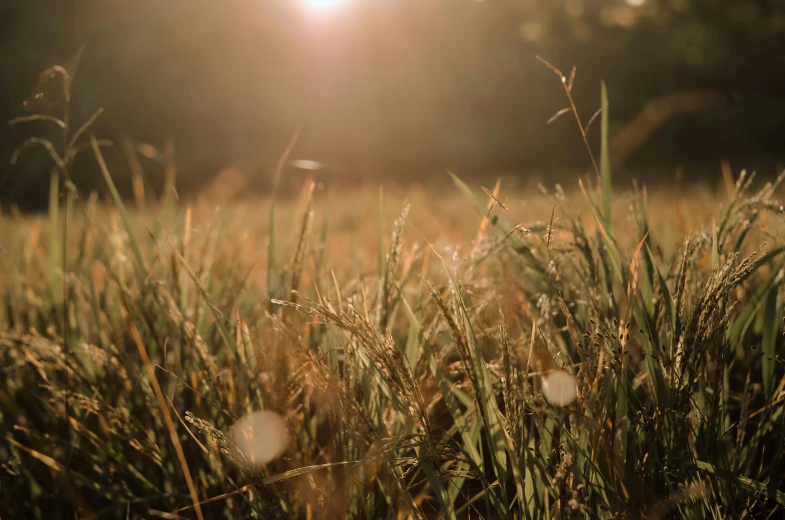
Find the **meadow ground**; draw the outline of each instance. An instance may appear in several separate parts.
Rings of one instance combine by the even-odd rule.
[[[105,205],[86,195],[62,208],[54,189],[49,215],[0,217],[0,508],[1,518],[544,518],[777,518],[785,506],[785,450],[781,435],[785,420],[785,282],[785,213],[776,184],[748,186],[743,176],[732,193],[699,188],[616,190],[614,195],[575,183],[562,192],[511,191],[449,179],[449,189],[412,186],[391,189],[321,190],[308,184],[299,200],[184,203],[168,199],[141,210],[116,198]]]

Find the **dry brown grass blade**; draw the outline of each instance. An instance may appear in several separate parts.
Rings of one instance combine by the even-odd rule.
[[[573,66],[568,80],[566,86],[567,91],[571,93],[574,84],[575,76],[576,78],[577,67]]]
[[[536,318],[532,317],[532,327],[529,346],[529,354],[526,365],[524,373],[524,377],[528,378],[530,371],[532,358],[533,358],[536,345],[536,331],[537,327],[536,322]],[[534,362],[537,362],[536,358]]]
[[[507,206],[498,199],[498,195],[500,186],[500,179],[497,179],[497,181],[493,192],[492,192],[483,186],[481,188],[483,192],[491,198],[493,203],[494,203],[506,211],[508,210]]]
[[[186,518],[176,514],[157,510],[153,509],[148,509],[147,513],[154,517],[161,518],[169,520],[187,520]]]
[[[10,125],[14,125],[22,123],[35,122],[41,121],[53,123],[62,129],[65,129],[65,123],[60,119],[56,117],[50,115],[44,114],[34,114],[27,116],[23,116],[11,119],[8,123]]]
[[[555,213],[556,206],[554,205],[552,209],[552,213],[550,218],[550,222],[548,228],[548,232],[546,245],[546,249],[549,249],[551,237],[552,235],[553,224]]]
[[[218,502],[239,494],[243,493],[253,488],[253,484],[248,484],[236,490],[229,492],[204,500],[200,502],[200,505],[206,505],[212,503]],[[189,510],[193,509],[193,504],[176,510],[172,513],[178,513]]]
[[[122,142],[122,147],[131,172],[134,197],[137,203],[137,209],[144,210],[144,172],[143,167],[138,155],[137,146],[133,140],[125,138]]]
[[[38,451],[28,447],[18,442],[9,436],[5,440],[17,448],[29,454],[34,458],[48,467],[54,472],[55,479],[67,492],[69,499],[78,511],[82,513],[83,517],[92,518],[94,514],[88,503],[75,487],[73,482],[70,476],[68,468],[54,459]]]
[[[735,193],[735,183],[733,177],[731,166],[728,160],[725,159],[721,161],[721,170],[725,186],[726,192],[728,199],[732,199]]]
[[[566,80],[566,79],[561,71],[549,62],[543,58],[538,55],[535,55],[536,59],[542,63],[557,75],[564,81]]]
[[[576,71],[575,67],[573,67],[569,81],[561,71],[550,63],[539,56],[535,57],[559,77],[570,105],[570,109],[574,115],[585,146],[590,157],[594,171],[600,178],[600,170],[596,161],[587,137],[587,131],[586,127],[582,122],[578,110],[571,93]]]
[[[298,127],[293,134],[286,148],[280,158],[276,166],[273,179],[273,198],[275,195],[282,172],[285,165],[299,138],[300,129]]]
[[[103,113],[103,108],[99,108],[96,112],[81,125],[72,135],[68,144],[67,149],[72,149],[81,136],[88,130]]]
[[[488,207],[487,213],[482,219],[477,232],[475,240],[475,244],[472,250],[470,257],[475,258],[477,252],[482,238],[485,233],[490,222],[490,214],[495,205],[499,204],[498,199],[501,179],[497,179],[492,192],[489,192],[486,188],[482,188],[485,193],[489,196]]]
[[[64,473],[66,468],[54,459],[38,451],[28,447],[20,443],[9,436],[5,439],[12,445],[30,454],[34,458],[54,471],[58,473]]]
[[[300,232],[295,254],[292,261],[292,274],[290,286],[290,290],[292,297],[292,301],[296,303],[296,291],[298,291],[302,272],[303,259],[306,251],[307,243],[307,239],[313,217],[313,213],[312,209],[314,197],[315,181],[309,180],[305,190],[305,208],[301,223]]]
[[[636,248],[630,263],[630,278],[628,282],[627,293],[627,300],[629,304],[626,314],[625,322],[629,322],[632,312],[632,299],[637,288],[639,269],[639,255],[648,237],[648,231],[641,240]]]
[[[11,166],[15,166],[17,163],[21,155],[25,150],[34,146],[40,146],[46,149],[58,169],[62,170],[66,166],[66,162],[58,153],[50,140],[34,136],[27,139],[15,149],[11,156],[10,163]]]
[[[571,337],[572,341],[577,345],[581,345],[581,335],[578,330],[577,326],[572,315],[567,306],[565,302],[560,295],[558,299],[560,308],[567,322],[567,327]]]
[[[550,125],[562,115],[571,111],[571,107],[565,107],[557,112],[546,121],[546,125]]]
[[[589,129],[595,120],[596,120],[598,116],[600,116],[602,112],[602,108],[599,108],[591,117],[587,123],[585,129],[588,134]]]

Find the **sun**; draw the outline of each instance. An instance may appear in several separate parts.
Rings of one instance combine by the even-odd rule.
[[[328,9],[333,8],[344,2],[341,0],[305,0],[305,4],[311,8],[320,9]]]

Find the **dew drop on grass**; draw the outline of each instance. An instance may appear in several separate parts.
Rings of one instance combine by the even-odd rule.
[[[574,377],[566,372],[560,370],[556,370],[550,372],[543,380],[543,392],[548,401],[555,406],[563,407],[572,403],[577,398],[577,390],[576,381]]]
[[[235,423],[230,430],[231,439],[240,451],[252,462],[259,465],[264,465],[281,455],[285,449],[288,441],[288,434],[285,420],[279,414],[269,411],[258,411],[245,416]]]

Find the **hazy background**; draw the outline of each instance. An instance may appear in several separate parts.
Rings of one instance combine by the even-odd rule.
[[[161,148],[167,136],[174,142],[181,190],[195,190],[231,161],[247,164],[254,175],[266,176],[297,126],[302,132],[294,157],[324,162],[327,175],[345,179],[421,179],[449,168],[467,175],[513,173],[523,178],[558,179],[590,165],[572,117],[567,114],[546,127],[545,122],[567,103],[557,77],[534,58],[539,54],[566,72],[578,66],[574,94],[585,122],[599,106],[600,79],[608,82],[613,132],[617,132],[653,98],[690,89],[707,89],[727,96],[724,106],[668,119],[615,173],[617,180],[636,175],[670,182],[680,165],[687,179],[718,177],[720,160],[727,159],[736,171],[744,166],[771,176],[785,155],[785,0],[484,0],[345,0],[333,8],[315,8],[304,1],[219,0],[6,0],[0,3],[0,119],[5,120],[37,108],[57,110],[51,86],[42,85],[42,99],[33,100],[39,70],[69,60],[82,44],[86,48],[75,84],[73,118],[78,124],[100,106],[106,110],[95,130],[98,136],[118,141],[126,136]],[[29,152],[13,170],[8,167],[11,151],[27,136],[47,130],[45,126],[0,126],[0,199],[35,206],[45,202],[50,165],[44,152]],[[82,189],[100,187],[93,156],[86,154],[77,161],[73,176]],[[128,186],[129,170],[119,146],[107,154],[120,186]],[[150,185],[160,186],[162,174],[159,163],[142,158]]]

